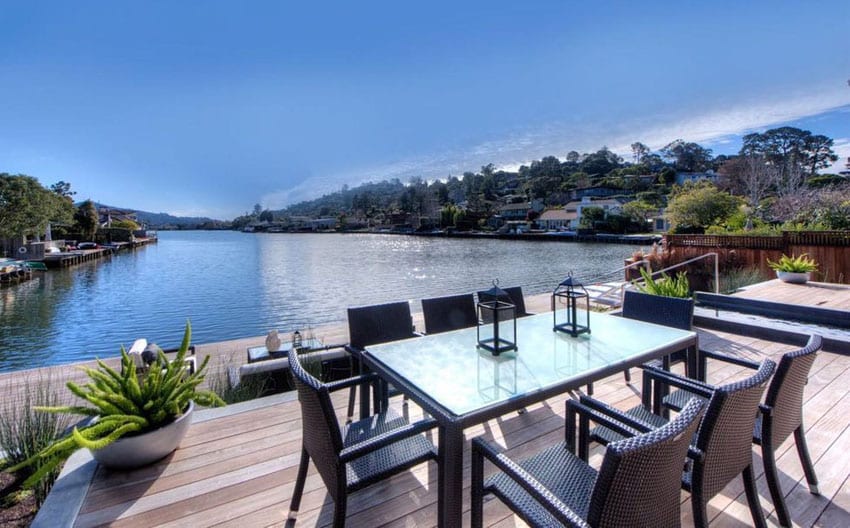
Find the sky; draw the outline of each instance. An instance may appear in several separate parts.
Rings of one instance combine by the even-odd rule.
[[[568,151],[592,152],[606,146],[628,158],[630,144],[638,140],[657,150],[678,137],[713,149],[715,154],[738,152],[741,135],[788,124],[833,137],[842,168],[850,152],[850,4],[847,0],[667,2],[567,1],[292,2],[288,1],[0,1],[0,172],[29,174],[47,186],[59,180],[70,182],[77,198],[154,212],[228,219],[251,210],[256,202],[273,209],[368,181],[447,178],[489,164],[510,169],[551,154],[563,159]]]

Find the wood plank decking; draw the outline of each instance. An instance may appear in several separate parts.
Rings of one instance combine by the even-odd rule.
[[[88,491],[73,525],[78,527],[101,526],[231,526],[241,528],[285,525],[300,454],[301,430],[300,409],[292,393],[199,413],[180,449],[160,464],[130,472],[112,472],[97,467],[90,482],[80,484]],[[798,526],[850,527],[850,375],[850,356],[821,352],[815,362],[805,394],[804,413],[809,446],[820,483],[820,497],[809,494],[792,441],[786,442],[776,454],[781,480],[792,518]],[[348,526],[436,526],[436,464],[430,463],[351,495],[349,502]],[[564,396],[530,407],[526,413],[507,415],[466,431],[467,440],[480,434],[503,446],[513,458],[525,456],[563,438]],[[728,352],[754,360],[779,356],[793,347],[737,335],[700,330],[700,347]],[[752,524],[741,484],[736,480],[708,504],[712,526],[747,526]],[[328,526],[332,516],[332,503],[317,473],[311,468],[295,527]],[[623,409],[638,403],[640,375],[634,368],[632,385],[626,385],[619,374],[595,385],[595,396]],[[500,503],[492,499],[485,504],[486,526],[502,528],[524,525]],[[199,347],[199,354],[233,355],[235,361],[244,360],[244,345],[262,342],[262,338]],[[761,502],[771,526],[778,526],[764,478],[758,449],[753,449]],[[742,369],[719,363],[709,363],[709,382],[720,382],[746,375]],[[546,311],[549,296],[534,296],[527,303],[531,311]],[[684,526],[692,525],[688,493],[682,493]],[[464,468],[467,488],[463,491],[468,524],[469,480],[468,450]],[[327,331],[331,342],[345,341],[344,328]],[[87,452],[79,452],[73,466],[95,467],[86,463]],[[347,393],[335,400],[340,416],[345,412]],[[414,403],[408,406],[413,418],[420,412]],[[598,463],[602,453],[597,449],[592,460]]]
[[[299,406],[290,394],[272,397],[260,407],[215,418],[219,410],[209,411],[194,424],[180,449],[162,463],[132,472],[97,470],[74,526],[80,527],[99,526],[284,526],[299,459],[301,430]],[[822,352],[816,361],[806,393],[805,412],[809,444],[820,482],[821,497],[809,495],[795,451],[790,442],[783,445],[777,457],[783,486],[793,518],[801,526],[850,526],[850,481],[850,457],[845,456],[850,447],[850,357]],[[431,463],[352,495],[349,502],[349,526],[436,526],[436,465]],[[481,434],[504,446],[512,456],[521,457],[563,437],[564,396],[530,408],[524,415],[509,415],[467,431],[467,439]],[[701,332],[701,345],[757,360],[767,356],[776,358],[791,347],[737,336]],[[745,526],[751,523],[741,485],[736,481],[711,501],[709,512],[713,526]],[[296,526],[326,526],[333,515],[330,499],[318,475],[311,469]],[[625,385],[621,376],[613,376],[595,387],[597,397],[624,408],[637,403],[638,375],[633,385]],[[496,527],[522,525],[502,504],[491,500],[485,506],[486,525]],[[719,382],[744,375],[740,369],[721,364],[710,365],[710,380]],[[762,504],[772,525],[777,524],[764,480],[760,474],[759,485]],[[683,523],[688,526],[691,518],[688,494],[683,493]],[[339,413],[344,413],[345,398],[337,400]],[[762,472],[758,451],[754,451],[758,473]],[[464,466],[468,480],[469,458]],[[410,403],[411,415],[419,411]],[[468,503],[468,487],[464,499]]]
[[[824,308],[850,310],[850,285],[844,284],[809,282],[803,285],[785,283],[776,279],[749,286],[735,293],[736,297]]]

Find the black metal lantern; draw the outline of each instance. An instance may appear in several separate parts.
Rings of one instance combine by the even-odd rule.
[[[590,309],[589,294],[580,282],[574,279],[571,272],[567,278],[557,286],[552,295],[552,307],[554,323],[553,330],[567,333],[574,337],[584,333],[590,333]],[[585,310],[586,320],[584,325],[579,325],[578,314],[579,303],[583,304],[582,308]]]
[[[494,355],[517,349],[516,340],[516,306],[512,303],[509,294],[498,287],[498,280],[493,280],[493,288],[479,295],[479,301],[477,305],[478,317],[477,337],[478,347],[487,350]]]

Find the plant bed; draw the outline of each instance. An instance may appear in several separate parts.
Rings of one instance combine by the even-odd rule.
[[[0,527],[7,528],[23,528],[29,526],[34,518],[37,511],[37,506],[34,494],[25,492],[21,487],[21,479],[17,478],[14,474],[3,470],[0,474]]]

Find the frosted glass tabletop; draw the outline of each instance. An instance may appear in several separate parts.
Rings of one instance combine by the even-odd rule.
[[[365,353],[425,393],[436,403],[457,416],[523,395],[558,385],[567,386],[571,382],[608,369],[613,365],[635,364],[658,356],[658,352],[680,344],[685,348],[694,343],[695,333],[605,314],[591,313],[590,320],[591,333],[575,337],[553,330],[552,312],[517,319],[517,350],[494,356],[476,346],[476,327],[378,345],[370,346]],[[584,321],[584,314],[580,313],[578,320]]]

